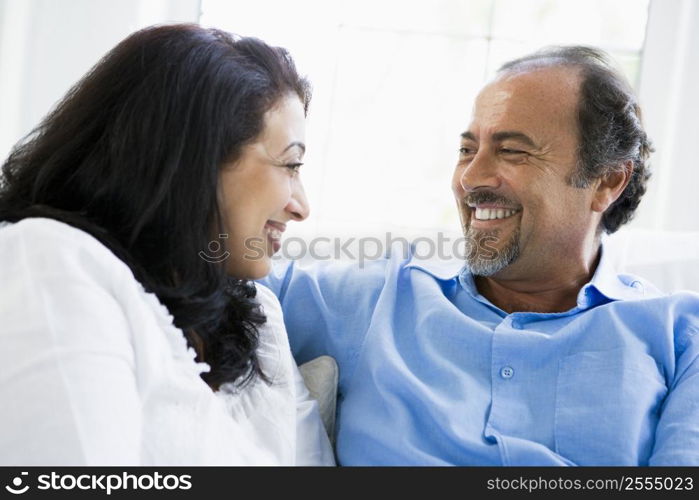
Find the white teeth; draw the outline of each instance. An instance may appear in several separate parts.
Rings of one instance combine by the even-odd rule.
[[[507,218],[517,213],[519,210],[505,209],[499,209],[479,208],[475,208],[475,218],[478,220],[483,220],[500,219]]]
[[[486,220],[490,218],[490,210],[488,209],[484,209],[476,208],[475,211],[475,218],[479,220]]]
[[[272,228],[267,228],[268,233],[271,238],[277,240],[281,239],[282,233],[278,229]]]

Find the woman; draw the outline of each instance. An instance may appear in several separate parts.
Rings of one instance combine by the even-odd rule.
[[[298,75],[289,54],[250,37],[237,39],[220,31],[189,24],[147,28],[123,40],[78,83],[27,139],[13,150],[3,167],[4,180],[0,187],[0,342],[0,401],[0,464],[108,465],[115,464],[333,464],[332,454],[314,403],[309,397],[290,353],[279,304],[270,291],[249,281],[266,275],[287,221],[306,219],[308,206],[298,174],[304,152],[304,120],[310,96],[307,82]]]

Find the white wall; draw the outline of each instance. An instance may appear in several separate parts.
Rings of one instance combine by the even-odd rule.
[[[200,0],[0,0],[0,159],[6,157],[14,143],[31,130],[76,81],[84,74],[110,49],[131,32],[147,25],[166,22],[197,22],[199,17]]]

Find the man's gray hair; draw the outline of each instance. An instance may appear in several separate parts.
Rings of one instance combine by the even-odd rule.
[[[578,108],[579,140],[578,168],[569,181],[573,186],[583,188],[588,186],[591,181],[616,170],[622,169],[627,161],[633,162],[633,173],[629,183],[621,195],[603,214],[602,229],[611,234],[631,219],[645,191],[650,174],[647,160],[653,150],[649,139],[643,128],[640,109],[633,91],[624,76],[612,66],[607,55],[599,49],[582,46],[553,46],[506,63],[498,70],[498,74],[533,70],[539,68],[561,66],[576,68],[580,71],[581,78]]]

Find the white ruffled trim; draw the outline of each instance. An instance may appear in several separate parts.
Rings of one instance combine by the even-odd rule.
[[[141,295],[154,313],[158,326],[164,331],[175,358],[183,361],[194,374],[200,377],[202,373],[210,372],[211,368],[208,363],[195,361],[197,354],[193,347],[188,345],[183,331],[174,325],[174,318],[165,305],[161,303],[157,296],[151,292],[147,292],[140,282],[134,280],[137,284]]]
[[[218,393],[231,415],[245,417],[267,415],[271,417],[280,411],[280,398],[293,398],[293,388],[290,387],[283,360],[283,345],[280,341],[280,335],[285,335],[285,331],[278,331],[277,322],[277,316],[281,316],[281,308],[277,303],[278,313],[268,297],[272,293],[260,285],[256,285],[258,291],[256,299],[260,304],[267,319],[266,323],[259,328],[259,341],[257,353],[261,368],[270,380],[269,384],[258,377],[241,389],[234,381],[222,385]]]
[[[281,313],[281,307],[277,313],[274,303],[270,304],[264,291],[255,297],[261,304],[268,319],[267,323],[259,328],[259,342],[257,353],[262,369],[271,381],[271,385],[258,377],[241,388],[234,382],[224,383],[214,394],[230,416],[236,421],[241,422],[254,418],[268,420],[270,432],[274,428],[279,434],[276,439],[285,439],[278,426],[280,407],[294,409],[294,404],[282,404],[283,399],[293,399],[293,388],[289,386],[282,361],[282,348],[278,336],[285,333],[277,331],[277,322]],[[212,370],[207,362],[197,362],[195,349],[187,345],[185,336],[181,329],[174,325],[174,318],[167,308],[154,293],[147,292],[139,281],[133,280],[138,285],[139,293],[154,314],[158,325],[164,332],[172,351],[173,357],[182,363],[183,368],[200,379],[202,373]],[[294,415],[287,415],[280,421],[293,421]]]

